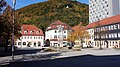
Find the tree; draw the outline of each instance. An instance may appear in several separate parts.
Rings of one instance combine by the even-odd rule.
[[[84,47],[82,45],[82,44],[84,40],[84,39],[89,37],[89,33],[87,32],[85,27],[83,26],[82,25],[82,21],[78,26],[76,26],[75,30],[69,35],[68,40],[68,41],[72,41],[79,40],[80,44],[80,46]]]
[[[0,0],[0,15],[1,13],[2,9],[5,5],[6,7],[6,3],[5,0]]]
[[[22,35],[20,33],[21,27],[19,23],[20,22],[15,21],[14,26],[14,32],[13,31],[13,22],[12,24],[13,18],[13,12],[14,12],[12,8],[8,5],[5,10],[4,9],[2,16],[1,14],[2,19],[1,17],[2,21],[1,23],[0,21],[0,38],[5,39],[5,43],[6,41],[5,45],[6,49],[5,47],[6,52],[8,49],[8,44],[11,44],[12,38],[12,37],[13,32],[15,36],[14,35],[14,39],[17,38],[18,38]]]

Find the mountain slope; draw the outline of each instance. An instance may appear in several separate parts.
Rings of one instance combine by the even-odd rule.
[[[87,4],[83,4],[79,2],[71,0],[49,0],[47,1],[38,3],[27,6],[23,8],[19,9],[15,12],[18,12],[16,13],[18,18],[18,22],[19,21],[24,24],[33,24],[35,25],[43,30],[45,30],[46,27],[53,22],[57,20],[59,20],[70,25],[70,26],[74,26],[78,24],[80,23],[78,22],[84,22],[83,25],[87,25],[89,20],[89,11],[88,7],[89,8]]]

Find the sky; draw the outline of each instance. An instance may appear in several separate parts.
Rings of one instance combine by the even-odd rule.
[[[18,9],[19,9],[28,5],[40,2],[46,1],[48,0],[16,0],[16,3],[15,8]],[[76,0],[82,3],[84,3],[88,4],[89,2],[89,0]],[[11,7],[13,7],[12,4],[12,0],[6,0],[9,5],[10,3]]]

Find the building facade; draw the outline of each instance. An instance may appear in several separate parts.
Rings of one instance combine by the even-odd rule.
[[[100,44],[102,48],[120,48],[120,18],[119,20],[120,16],[120,15],[115,15],[117,16],[113,16],[100,21],[92,23],[88,25],[87,26],[88,30],[93,29],[94,31],[94,47],[100,47]]]
[[[100,20],[102,20],[106,18],[120,14],[120,0],[89,0],[89,22],[91,23],[96,22]]]
[[[18,39],[17,38],[16,45],[16,46],[21,48],[28,47],[39,47],[44,46],[44,35],[42,30],[33,25],[22,25],[21,28],[21,32],[22,36]]]
[[[49,28],[48,26],[45,32],[45,40],[47,40],[47,38],[50,42],[50,46],[57,46],[55,47],[59,46],[63,47],[67,42],[67,39],[70,28],[71,27],[66,24],[58,20],[59,21],[56,21],[49,25]]]

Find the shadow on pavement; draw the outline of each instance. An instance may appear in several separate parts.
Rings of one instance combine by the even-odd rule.
[[[50,59],[52,60],[46,60],[32,61],[17,62],[13,62],[5,66],[2,67],[120,67],[120,55],[105,56],[100,56],[86,55],[82,55],[84,56],[79,56],[66,58],[52,59],[54,60]]]
[[[14,55],[18,55],[27,54],[31,54],[36,53],[42,51],[39,49],[17,49],[19,50],[15,50]],[[9,56],[13,55],[12,54],[11,50],[7,51],[8,52],[4,51],[0,51],[0,57]]]

